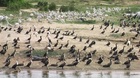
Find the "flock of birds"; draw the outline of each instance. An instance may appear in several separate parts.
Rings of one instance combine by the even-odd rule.
[[[134,62],[138,62],[134,60],[139,60],[139,56],[137,55],[140,51],[139,46],[140,48],[140,41],[135,43],[133,43],[133,40],[137,40],[138,41],[140,37],[140,24],[132,22],[130,25],[130,22],[128,27],[128,25],[126,21],[122,20],[120,21],[122,21],[119,28],[117,30],[114,25],[114,24],[109,21],[103,20],[104,24],[99,27],[101,32],[98,32],[102,35],[106,34],[106,31],[111,28],[112,31],[109,33],[119,33],[121,28],[124,29],[131,26],[130,32],[135,32],[136,34],[130,38],[126,39],[123,44],[122,49],[118,49],[118,47],[119,41],[118,43],[116,42],[114,46],[112,46],[112,42],[108,40],[104,42],[107,42],[104,45],[110,48],[111,47],[110,51],[107,52],[107,54],[103,54],[97,55],[98,51],[98,49],[92,50],[94,51],[87,52],[87,49],[90,49],[97,45],[98,42],[96,40],[88,38],[84,38],[81,36],[77,34],[79,33],[75,31],[77,30],[65,30],[67,31],[60,29],[54,29],[50,27],[46,28],[44,27],[40,27],[39,29],[34,26],[28,27],[30,29],[24,29],[24,27],[22,26],[18,26],[17,28],[13,27],[5,27],[1,26],[0,29],[1,34],[4,32],[14,32],[14,34],[18,35],[22,34],[25,35],[27,39],[26,40],[24,43],[26,49],[29,49],[22,55],[26,56],[23,58],[27,58],[30,60],[26,65],[24,61],[22,62],[24,63],[18,63],[20,62],[18,60],[15,61],[17,62],[10,67],[11,63],[11,59],[15,58],[15,57],[17,53],[17,49],[19,49],[22,47],[20,43],[21,39],[20,37],[17,37],[9,41],[13,41],[12,42],[11,44],[8,40],[5,44],[0,44],[1,48],[0,52],[1,56],[5,56],[6,58],[5,60],[3,64],[5,68],[6,67],[9,67],[13,69],[17,69],[17,67],[25,67],[30,68],[35,61],[38,61],[42,63],[44,68],[45,67],[51,66],[54,67],[61,67],[63,70],[64,66],[70,66],[68,67],[76,66],[80,63],[84,61],[85,65],[90,65],[93,61],[93,60],[97,59],[96,62],[99,65],[104,68],[108,68],[112,66],[111,65],[115,64],[118,65],[122,64],[126,66],[125,68],[128,69],[131,67],[133,61]],[[46,51],[43,56],[41,56],[33,55],[34,50],[37,50],[32,46],[33,40],[35,43],[35,44],[39,44],[44,43],[43,39],[44,37],[47,41],[46,45],[47,44],[44,48],[46,48]],[[55,64],[51,64],[51,58],[48,57],[49,53],[54,51],[55,50],[63,50],[63,48],[64,48],[68,51],[63,53],[56,59],[58,60]],[[84,47],[79,49],[77,48],[77,44],[72,44],[69,42],[73,41],[77,41],[75,40],[79,40],[79,42],[83,44],[82,47],[84,44]],[[75,60],[71,63],[66,63],[66,61],[68,58],[69,57],[70,57]],[[7,53],[10,46],[11,49],[11,47],[14,48],[14,52],[12,53]],[[97,29],[96,28],[93,24],[93,27],[90,28],[89,31],[93,31]],[[14,35],[11,33],[10,33],[6,35],[8,39],[9,38]],[[120,36],[122,37],[126,35],[126,32],[122,32]],[[105,59],[105,58],[109,59],[109,62],[105,64],[102,63],[107,61]],[[122,58],[127,58],[126,61],[122,62],[121,59]],[[69,37],[72,39],[67,39],[67,42],[65,39],[67,38],[65,37]],[[127,50],[125,50],[126,47],[131,47]],[[66,43],[60,43],[63,41],[66,41]],[[39,39],[35,41],[35,38],[37,38]],[[130,18],[132,17],[127,17],[127,19]],[[86,34],[90,34],[92,33],[88,33]],[[45,36],[43,35],[41,34],[45,34]],[[27,38],[27,35],[28,36],[30,37]],[[8,56],[6,57],[6,53]],[[56,42],[53,41],[57,40],[56,41]],[[85,43],[84,41],[85,39]]]

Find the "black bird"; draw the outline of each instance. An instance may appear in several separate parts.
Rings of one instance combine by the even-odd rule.
[[[69,44],[69,40],[67,40],[67,43],[63,46],[67,48]]]
[[[119,27],[118,30],[115,31],[115,33],[118,33],[119,31]]]
[[[31,33],[30,36],[27,40],[29,40],[30,42],[31,38]]]
[[[88,47],[93,47],[91,46],[96,44],[96,42],[94,41],[92,41],[89,45]]]
[[[65,54],[63,53],[58,59],[60,62],[65,60]]]
[[[16,48],[14,51],[14,52],[9,56],[14,57],[16,53]]]
[[[51,28],[50,27],[46,30],[49,31],[50,31]]]
[[[80,35],[79,42],[82,42],[82,37]]]
[[[86,51],[87,47],[88,46],[84,46],[83,51]]]
[[[59,34],[56,34],[55,38],[58,38]]]
[[[41,30],[40,30],[36,33],[40,34],[41,32]]]
[[[54,47],[57,47],[59,41],[58,39],[54,45]]]
[[[89,58],[86,63],[85,65],[89,65],[92,61],[92,60],[93,59]]]
[[[44,53],[43,57],[49,56],[48,55],[48,50]]]
[[[138,37],[139,33],[138,33],[134,36],[137,37]]]
[[[118,51],[117,50],[115,51],[114,52],[111,56],[110,58],[113,58],[118,55]]]
[[[107,64],[102,66],[105,67],[110,67],[112,63],[112,61],[110,57],[110,62]]]
[[[74,53],[76,51],[75,48],[77,46],[73,45],[72,45],[69,50],[70,53]]]
[[[92,55],[93,55],[97,52],[96,48],[95,50],[91,51]]]
[[[120,50],[119,52],[121,55],[124,51],[125,46],[122,47],[124,48]]]
[[[115,51],[117,48],[117,44],[116,42],[114,49],[113,47],[113,51]]]
[[[100,33],[103,34],[105,33],[105,30],[104,30]]]
[[[10,58],[5,64],[4,66],[7,67],[9,67],[10,63],[11,63]]]
[[[101,54],[100,57],[98,59],[97,63],[100,64],[103,62],[103,58],[104,58]]]
[[[102,29],[102,25],[101,24],[100,29]]]
[[[6,42],[2,47],[6,49],[8,49],[8,41],[6,41]]]
[[[4,63],[8,62],[11,58],[10,54],[8,54],[8,56],[5,61]]]
[[[75,59],[71,64],[66,65],[69,66],[77,66],[77,65],[79,62],[77,58],[76,57],[76,61]]]
[[[88,36],[87,42],[86,40],[85,44],[88,44],[90,40]]]
[[[66,64],[64,61],[63,63],[62,63],[57,67],[62,67],[62,70]]]
[[[42,40],[42,36],[40,36],[40,39],[36,42],[39,42],[39,44]]]
[[[57,49],[62,49],[63,45],[62,43],[61,46]]]
[[[27,63],[26,67],[29,67],[29,69],[32,63],[32,61],[31,59],[29,63]]]
[[[6,31],[8,28],[7,27],[3,30]]]
[[[5,49],[4,47],[0,52],[2,55],[6,55],[5,54],[7,51],[6,47]]]
[[[78,38],[77,37],[77,35],[72,38],[74,39]]]
[[[127,53],[131,52],[134,48],[132,44],[132,47],[128,49]]]
[[[57,30],[56,32],[56,28],[52,34],[56,34]]]
[[[94,24],[93,27],[90,29],[93,30],[94,28]]]
[[[110,42],[108,40],[108,44],[107,42],[106,46],[110,46]]]
[[[71,34],[72,35],[74,35],[75,31],[73,30]]]
[[[115,32],[115,28],[110,32],[113,33]]]
[[[30,33],[29,31],[26,31],[25,35],[26,33],[26,35]]]
[[[125,32],[124,32],[120,35],[123,36],[125,35]]]
[[[64,39],[64,34],[63,36],[58,39],[62,40]]]
[[[122,64],[126,65],[126,68],[129,69],[131,64],[131,59],[129,59]]]
[[[15,70],[18,65],[18,62],[16,60],[16,63],[12,66],[13,70],[14,68]]]
[[[112,46],[111,49],[109,53],[110,54],[112,54],[113,50]]]
[[[114,56],[114,64],[120,64],[120,62],[119,55],[115,55],[117,56]]]
[[[88,59],[86,53],[85,55],[82,59],[81,61],[86,62],[84,61]]]
[[[49,63],[49,61],[47,55],[43,60],[42,58],[42,61],[41,62],[45,65],[43,66],[47,66]]]
[[[51,45],[52,43],[52,42],[50,38],[48,36],[48,40]]]
[[[134,53],[136,52],[134,52],[131,58],[131,61],[135,60],[139,60],[138,56]]]

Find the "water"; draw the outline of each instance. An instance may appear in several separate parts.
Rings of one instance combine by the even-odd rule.
[[[7,73],[4,71],[0,72],[0,78],[140,78],[140,71],[133,71],[129,72],[123,71],[70,71],[72,70],[68,71],[58,71],[52,70],[48,71],[40,70],[22,70],[21,72],[15,73]]]

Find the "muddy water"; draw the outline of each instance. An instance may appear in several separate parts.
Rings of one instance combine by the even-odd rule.
[[[0,78],[140,78],[140,71],[133,71],[127,72],[129,71],[125,72],[127,71],[70,71],[72,70],[68,71],[58,71],[52,70],[48,71],[40,70],[23,70],[17,73],[6,73],[5,71],[1,71],[0,74]]]

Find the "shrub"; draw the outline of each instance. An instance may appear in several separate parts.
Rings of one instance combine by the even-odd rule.
[[[68,6],[61,6],[60,9],[60,11],[65,12],[69,10]]]
[[[8,10],[20,10],[21,6],[22,5],[19,5],[18,1],[17,3],[15,2],[11,2],[13,3],[9,3],[7,9]]]
[[[44,1],[43,2],[39,1],[37,5],[37,7],[41,7],[48,6],[48,2]]]
[[[68,8],[69,6],[69,11],[73,11],[76,10],[74,6],[75,5],[69,5]]]
[[[21,0],[15,1],[17,0],[11,0],[8,5],[7,7],[7,11],[8,10],[16,11],[24,8],[29,8],[33,6],[29,3],[24,1],[25,0]]]
[[[52,3],[50,4],[48,9],[52,11],[52,10],[56,10],[56,4],[54,3]]]
[[[38,8],[39,6],[39,10],[42,11],[48,11],[48,2],[44,1],[43,2],[39,1],[37,5]]]

